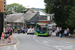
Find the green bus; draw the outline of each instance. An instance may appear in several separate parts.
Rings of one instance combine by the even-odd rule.
[[[36,33],[35,31],[36,35],[39,35],[37,36],[42,35],[48,36],[52,34],[52,24],[44,23],[36,23],[36,30],[35,28]]]

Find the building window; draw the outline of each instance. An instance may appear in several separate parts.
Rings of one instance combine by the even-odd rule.
[[[5,8],[5,5],[4,6]]]
[[[6,11],[6,9],[3,10]]]
[[[47,20],[47,16],[40,16],[40,20]]]

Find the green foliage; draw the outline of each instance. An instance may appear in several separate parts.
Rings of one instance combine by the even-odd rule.
[[[71,26],[71,30],[72,28],[75,29],[75,6],[73,7],[68,11],[70,11],[69,16],[69,17],[66,22],[67,26],[68,24],[70,28]],[[69,23],[70,23],[70,24],[69,25]]]
[[[12,13],[12,10],[17,11],[15,12],[21,13],[23,9],[24,10],[27,9],[23,6],[19,4],[15,3],[7,5],[7,13],[8,15],[11,11]]]
[[[71,20],[71,18],[72,20],[71,15],[75,16],[75,15],[72,14],[75,13],[75,11],[72,10],[73,8],[71,8],[75,6],[75,0],[44,0],[46,8],[46,13],[54,13],[55,15],[53,16],[55,16],[54,20],[58,26],[60,26],[64,28],[70,27],[71,29],[71,27],[75,27],[75,26],[73,26],[71,26],[71,25],[72,22],[73,25],[74,25],[73,21],[75,20],[72,21]],[[67,22],[71,22],[70,24]],[[71,12],[72,11],[74,12]],[[74,9],[74,10],[75,10],[75,9]]]

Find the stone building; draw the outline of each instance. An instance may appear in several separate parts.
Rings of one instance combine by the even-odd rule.
[[[38,22],[38,18],[37,20],[38,16],[37,13],[32,13],[26,12],[28,13],[18,13],[7,15],[7,21],[8,25],[12,27],[13,29],[14,27],[17,28],[25,27],[25,22],[26,24],[26,26],[30,26],[33,25],[33,26]]]
[[[7,16],[7,21],[8,25],[12,27],[12,28],[16,27],[14,28],[19,28],[27,26],[35,26],[37,22],[38,23],[53,23],[52,18],[54,17],[50,14],[46,14],[44,11],[35,9],[26,9],[28,10],[23,10],[22,13],[16,13],[8,15]],[[26,24],[25,25],[25,23],[26,23]]]

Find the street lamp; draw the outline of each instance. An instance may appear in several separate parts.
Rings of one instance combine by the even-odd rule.
[[[24,19],[24,15],[25,13],[23,11],[23,28],[26,27],[27,27],[26,24],[26,19]]]
[[[23,13],[23,29],[24,27],[24,11]]]

